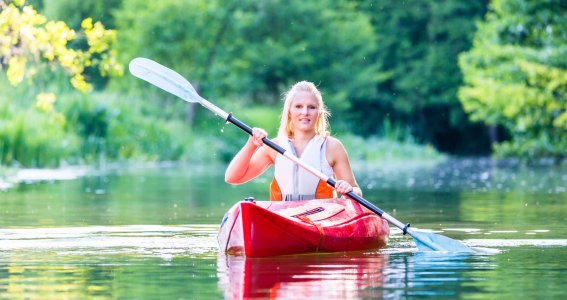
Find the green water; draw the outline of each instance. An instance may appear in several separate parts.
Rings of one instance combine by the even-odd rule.
[[[567,168],[548,165],[526,167],[513,164],[496,164],[488,160],[453,160],[434,166],[402,165],[356,166],[358,179],[368,199],[403,222],[411,222],[413,227],[435,231],[473,246],[501,250],[497,255],[456,255],[417,252],[412,241],[393,228],[389,246],[379,251],[266,258],[250,258],[227,256],[217,251],[216,236],[217,225],[226,210],[240,199],[253,195],[260,199],[267,197],[268,175],[243,186],[233,187],[223,183],[223,166],[177,166],[115,167],[90,172],[88,176],[70,180],[19,183],[0,193],[0,299],[217,299],[260,298],[299,299],[442,298],[565,299],[563,283],[567,278],[567,227],[564,221],[567,214]]]

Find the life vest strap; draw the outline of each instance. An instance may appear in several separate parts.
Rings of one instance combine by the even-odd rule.
[[[325,236],[324,231],[321,225],[312,221],[310,218],[305,215],[297,215],[296,218],[297,218],[304,222],[312,225],[316,227],[319,232],[319,238],[318,243],[316,248],[316,252],[319,252],[319,248],[320,249]]]

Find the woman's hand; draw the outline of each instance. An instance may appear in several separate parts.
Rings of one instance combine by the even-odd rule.
[[[335,189],[337,192],[338,193],[344,195],[348,193],[349,192],[353,191],[353,188],[351,184],[344,180],[337,180],[335,184]]]
[[[252,143],[255,147],[259,147],[263,145],[265,143],[261,140],[266,137],[267,137],[267,132],[264,130],[263,129],[254,127],[253,129],[252,127],[252,134],[249,139],[248,142],[248,143]]]
[[[267,137],[267,132],[260,128],[252,128],[252,134],[244,145],[231,161],[225,173],[225,182],[232,184],[239,184],[244,183],[256,177],[264,172],[274,161],[277,153],[266,147],[260,147],[263,143],[262,138]],[[275,138],[274,141],[278,141]]]

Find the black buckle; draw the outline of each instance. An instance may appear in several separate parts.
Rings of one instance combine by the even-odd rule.
[[[255,198],[253,197],[245,197],[247,198],[243,199],[243,201],[255,203]]]
[[[403,229],[402,228],[403,234],[404,235],[406,235],[410,226],[410,223],[408,223],[408,225],[407,223]]]

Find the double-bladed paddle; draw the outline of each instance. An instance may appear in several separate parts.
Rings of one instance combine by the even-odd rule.
[[[190,83],[182,76],[176,72],[160,64],[145,58],[135,58],[130,62],[129,67],[130,72],[135,76],[156,86],[191,103],[198,103],[210,110],[227,122],[230,122],[250,135],[252,135],[252,128],[240,121],[231,114],[227,113],[199,95]],[[405,225],[393,217],[363,198],[351,191],[346,195],[380,216],[398,228],[402,230],[404,234],[408,234],[413,237],[419,250],[424,251],[472,252],[476,252],[461,242],[444,236],[429,232],[417,231],[410,228],[409,224]],[[336,183],[334,179],[305,163],[293,154],[288,152],[280,146],[267,138],[263,138],[263,142],[271,148],[300,166],[315,176],[321,179],[334,188]]]

